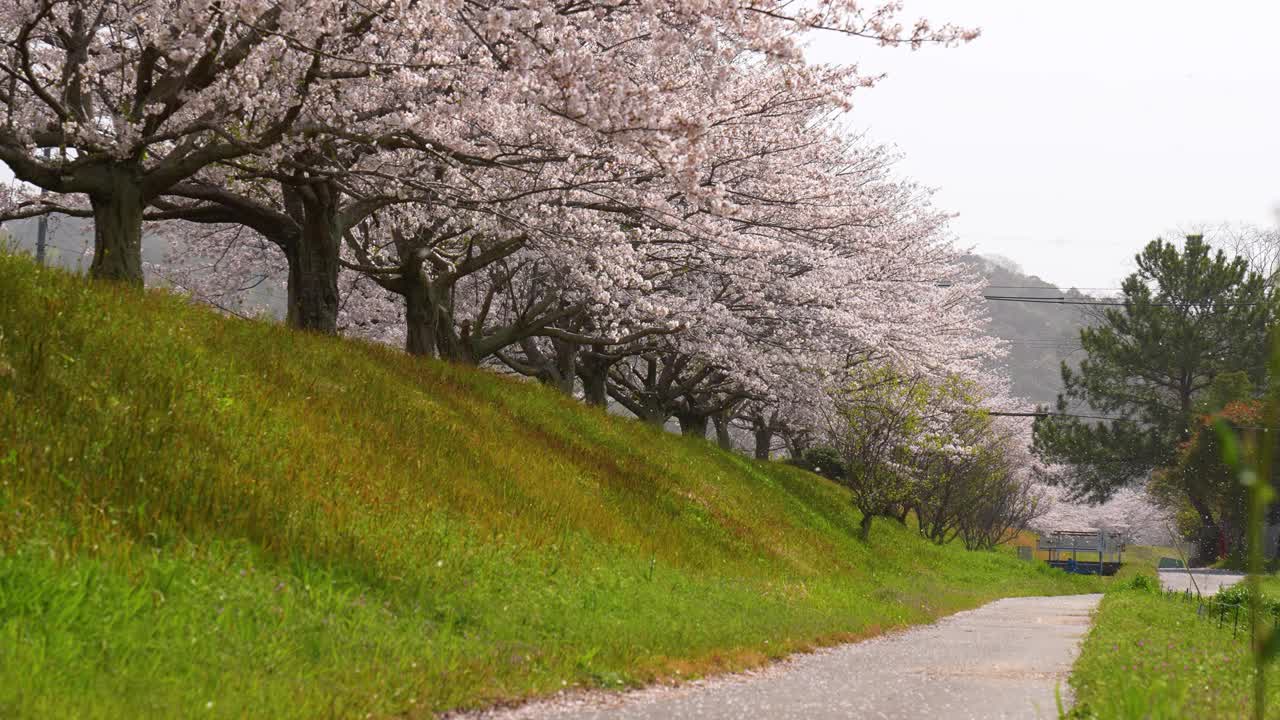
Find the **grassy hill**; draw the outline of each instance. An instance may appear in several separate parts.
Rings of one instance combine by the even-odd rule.
[[[748,666],[786,653],[922,621],[1002,595],[1091,591],[1092,583],[994,553],[931,546],[892,522],[877,522],[870,545],[855,540],[858,518],[841,488],[800,469],[755,461],[591,409],[543,388],[358,342],[293,333],[273,324],[227,319],[175,296],[97,285],[0,254],[0,717],[412,717],[580,686],[612,686]]]

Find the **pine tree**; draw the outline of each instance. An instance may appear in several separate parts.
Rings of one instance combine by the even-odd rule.
[[[1275,315],[1275,296],[1261,276],[1249,270],[1246,261],[1213,251],[1200,235],[1188,236],[1183,247],[1156,239],[1136,257],[1138,269],[1122,285],[1122,305],[1105,308],[1093,326],[1081,329],[1080,343],[1087,356],[1076,370],[1062,363],[1063,392],[1058,397],[1056,414],[1040,418],[1035,425],[1034,451],[1047,463],[1065,465],[1068,470],[1059,477],[1074,498],[1102,502],[1124,487],[1146,481],[1153,470],[1173,465],[1179,445],[1189,440],[1196,417],[1217,377],[1240,372],[1257,388],[1264,387],[1268,332]],[[1203,554],[1212,555],[1218,531],[1212,500],[1188,485],[1183,492],[1203,524],[1198,539]],[[1062,416],[1083,411],[1119,419],[1102,421]]]

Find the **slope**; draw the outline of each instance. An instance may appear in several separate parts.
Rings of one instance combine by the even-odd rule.
[[[877,524],[870,545],[854,539],[858,520],[842,489],[814,475],[778,464],[760,463],[593,410],[542,388],[477,370],[418,360],[384,347],[289,332],[275,324],[228,319],[171,295],[100,285],[0,254],[0,717],[348,717],[417,715],[553,692],[569,685],[620,685],[746,666],[786,653],[922,621],[1002,595],[1080,592],[1094,586],[998,554],[932,546],[892,523]]]

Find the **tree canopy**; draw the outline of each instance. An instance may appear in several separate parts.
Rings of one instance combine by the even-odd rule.
[[[1059,395],[1056,412],[1037,419],[1034,430],[1034,449],[1045,462],[1062,466],[1057,476],[1074,497],[1102,502],[1122,488],[1147,480],[1153,470],[1175,464],[1179,447],[1190,439],[1198,416],[1208,404],[1214,404],[1225,385],[1264,387],[1269,328],[1275,317],[1275,295],[1260,275],[1250,270],[1246,261],[1210,247],[1201,236],[1191,235],[1182,246],[1159,239],[1152,242],[1137,256],[1137,270],[1124,281],[1119,305],[1101,310],[1094,324],[1080,331],[1080,342],[1086,356],[1077,369],[1062,363],[1063,392]],[[1205,522],[1212,522],[1212,514],[1206,505],[1198,509]],[[1188,494],[1188,501],[1201,504],[1202,499]],[[1114,418],[1102,420],[1077,415],[1090,415]]]

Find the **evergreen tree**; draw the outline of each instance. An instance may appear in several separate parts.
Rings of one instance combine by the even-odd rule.
[[[1122,305],[1104,309],[1094,326],[1081,329],[1080,342],[1087,355],[1077,371],[1062,363],[1063,392],[1058,397],[1056,414],[1036,420],[1034,449],[1046,463],[1066,465],[1067,471],[1059,477],[1073,497],[1102,503],[1122,487],[1147,480],[1153,470],[1174,465],[1178,447],[1189,440],[1197,414],[1201,413],[1216,379],[1228,373],[1239,373],[1255,387],[1263,387],[1269,330],[1275,314],[1275,297],[1261,276],[1249,270],[1246,261],[1213,251],[1200,235],[1188,236],[1183,247],[1156,239],[1136,257],[1138,269],[1122,283]],[[1185,498],[1201,519],[1200,545],[1210,556],[1217,531],[1211,500],[1188,485]],[[1062,416],[1083,411],[1119,418],[1101,421]]]

